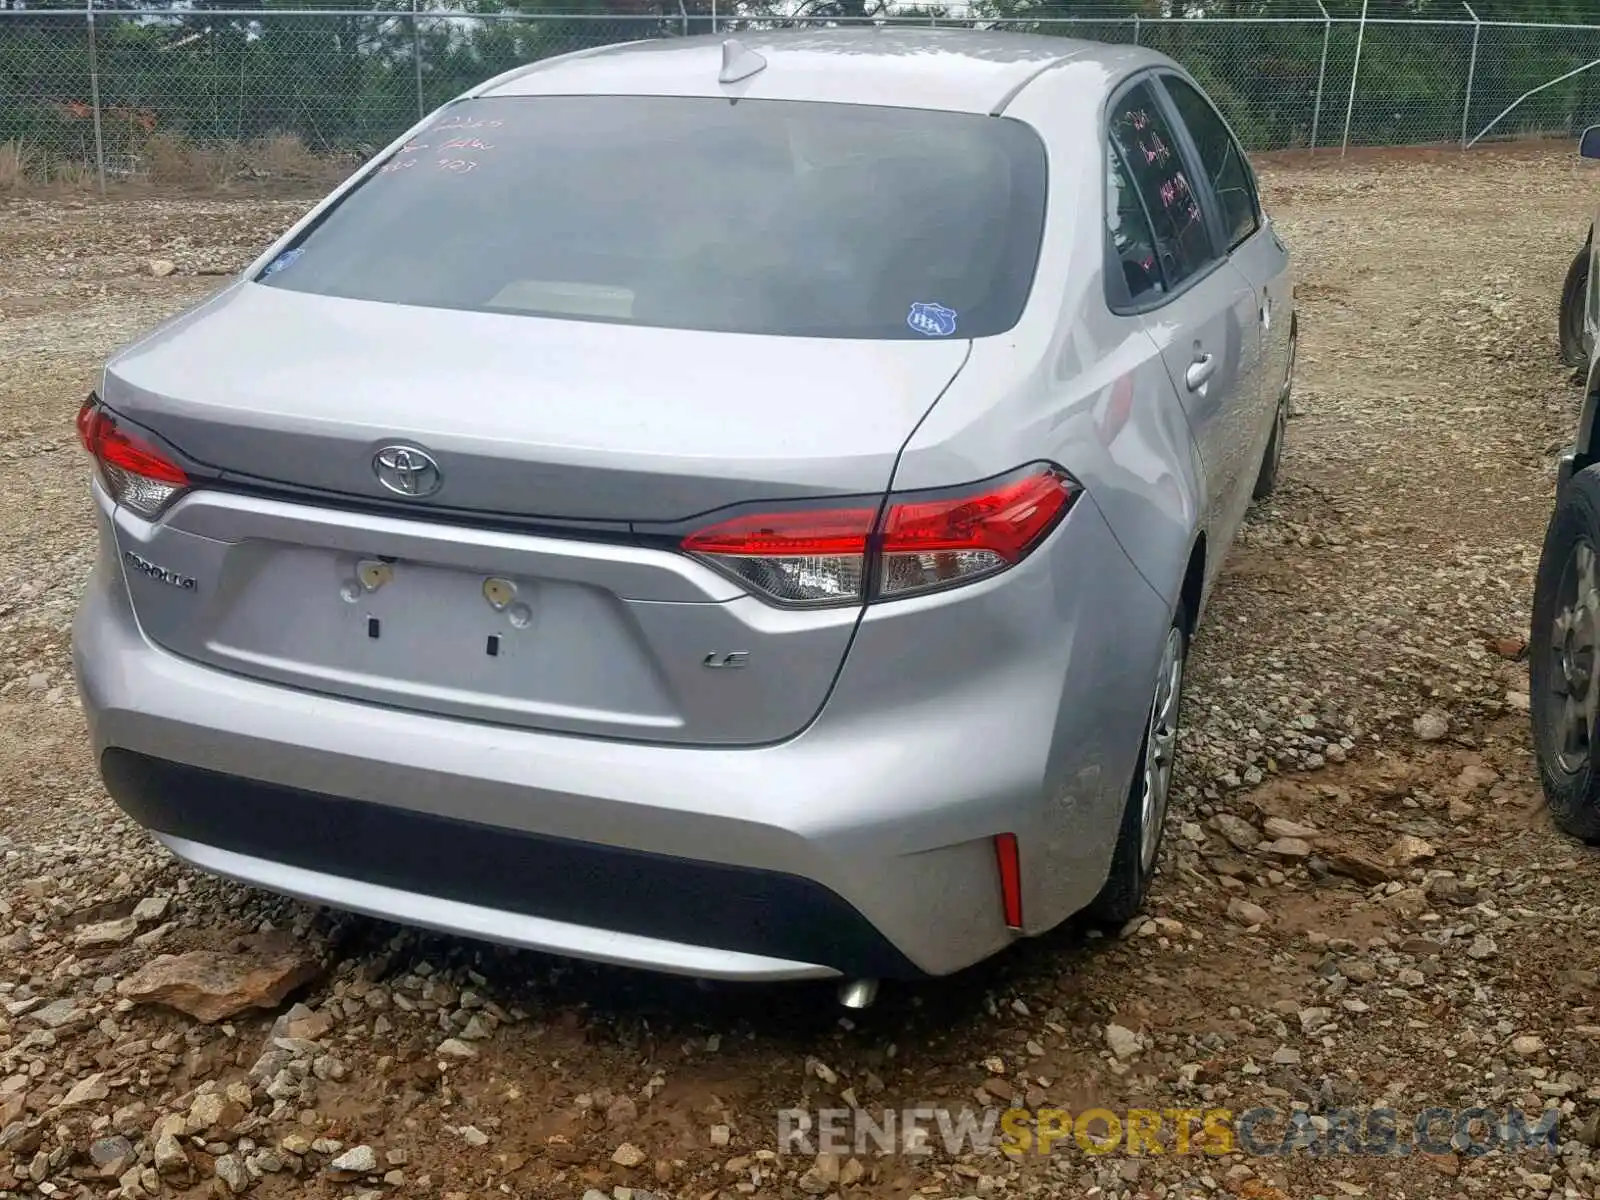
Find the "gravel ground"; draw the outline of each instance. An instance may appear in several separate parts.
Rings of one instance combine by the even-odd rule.
[[[1600,1117],[1600,955],[1595,854],[1552,832],[1542,810],[1528,749],[1523,634],[1558,446],[1571,433],[1580,397],[1555,358],[1555,300],[1596,189],[1580,163],[1534,150],[1263,163],[1268,198],[1297,257],[1302,332],[1298,405],[1280,494],[1250,518],[1195,649],[1178,803],[1148,917],[1108,937],[1073,926],[948,981],[887,989],[874,1008],[845,1019],[817,987],[718,988],[568,963],[315,911],[180,869],[114,810],[96,781],[70,679],[68,621],[92,553],[84,463],[72,436],[73,412],[107,351],[210,289],[305,207],[302,199],[0,201],[0,1019],[0,1196],[582,1197],[856,1196],[1371,1197],[1600,1195],[1600,1162],[1589,1161]],[[779,1108],[973,1106],[981,1103],[1070,1109],[1296,1108],[1323,1122],[1335,1108],[1393,1107],[1404,1130],[1427,1107],[1559,1108],[1560,1152],[1372,1156],[1232,1153],[1087,1154],[1069,1138],[1053,1154],[1012,1157],[933,1145],[931,1154],[777,1157]],[[251,978],[217,985],[271,1005],[207,1024],[151,1000],[188,1004],[171,977],[199,955],[217,972],[249,966]]]

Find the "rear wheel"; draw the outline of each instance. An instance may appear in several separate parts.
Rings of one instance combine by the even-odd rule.
[[[1164,639],[1139,764],[1132,781],[1108,878],[1088,910],[1092,917],[1107,924],[1121,924],[1139,913],[1147,896],[1154,871],[1168,807],[1176,750],[1188,640],[1187,617],[1181,605]]]
[[[1539,773],[1552,818],[1561,830],[1587,841],[1600,841],[1600,772],[1596,771],[1595,749],[1600,727],[1600,465],[1577,472],[1562,491],[1546,535],[1537,575],[1530,643],[1530,707]]]
[[[1562,290],[1559,326],[1561,359],[1568,367],[1579,368],[1585,366],[1588,359],[1584,323],[1588,279],[1590,264],[1590,245],[1587,241],[1583,248],[1574,258],[1568,268]]]

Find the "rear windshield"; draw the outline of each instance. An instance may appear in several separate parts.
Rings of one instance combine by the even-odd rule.
[[[981,336],[1004,332],[1018,320],[1031,284],[1043,226],[1046,172],[1043,144],[1023,123],[981,115],[807,102],[584,96],[484,98],[451,105],[263,270],[257,281],[273,287],[325,295],[429,307],[594,320],[672,328],[840,338],[912,339]]]

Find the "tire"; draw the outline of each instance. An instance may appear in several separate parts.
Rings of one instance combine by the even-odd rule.
[[[1142,909],[1154,874],[1166,814],[1169,810],[1170,790],[1182,696],[1182,687],[1189,642],[1188,617],[1181,604],[1166,635],[1154,686],[1151,707],[1129,791],[1107,879],[1087,910],[1091,920],[1107,925],[1123,925]],[[1148,806],[1144,803],[1154,744],[1164,747],[1162,791],[1151,828]]]
[[[1274,492],[1279,475],[1288,422],[1292,407],[1293,382],[1298,340],[1297,331],[1291,331],[1289,360],[1284,381],[1281,387],[1272,430],[1252,493],[1253,501],[1264,501]]]
[[[1559,319],[1560,353],[1562,362],[1576,370],[1587,365],[1589,354],[1585,342],[1584,317],[1590,261],[1590,243],[1586,241],[1584,247],[1574,258],[1568,268],[1562,289]]]
[[[1553,821],[1563,832],[1587,842],[1600,842],[1600,773],[1596,766],[1596,749],[1600,744],[1600,464],[1577,472],[1562,490],[1549,523],[1536,578],[1529,652],[1531,726],[1540,779]]]

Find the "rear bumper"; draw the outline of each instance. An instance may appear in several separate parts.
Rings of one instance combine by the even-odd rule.
[[[111,748],[100,757],[104,779],[121,807],[178,856],[209,871],[305,899],[421,926],[630,965],[640,964],[703,976],[754,979],[804,978],[845,973],[867,977],[916,975],[916,969],[843,900],[811,881],[783,874],[687,860],[479,825],[388,806],[266,784]]]
[[[1138,749],[1166,607],[1122,555],[1093,505],[1083,502],[1052,545],[996,579],[869,612],[824,713],[798,736],[779,744],[741,748],[652,745],[521,730],[302,691],[197,664],[152,645],[135,619],[116,558],[101,555],[74,623],[74,661],[94,749],[112,798],[177,854],[205,870],[334,907],[575,957],[706,977],[757,980],[841,975],[883,977],[949,974],[999,951],[1018,936],[1004,924],[992,838],[1012,831],[1022,847],[1024,934],[1044,931],[1089,902],[1104,879]]]
[[[747,750],[666,748],[535,733],[379,707],[245,679],[173,656],[146,641],[126,603],[121,579],[100,566],[93,577],[74,626],[74,658],[95,752],[112,799],[181,857],[203,869],[314,902],[474,937],[593,960],[712,978],[762,980],[852,975],[887,977],[948,973],[993,953],[1013,939],[1000,914],[991,837],[1037,808],[1037,776],[998,770],[975,795],[970,757],[944,733],[914,746],[889,737],[803,737],[779,746]],[[937,765],[916,759],[942,741],[946,790],[936,796],[924,787]]]
[[[835,977],[841,972],[828,966],[640,936],[495,909],[403,888],[394,888],[266,860],[158,833],[155,838],[178,858],[206,872],[312,902],[424,928],[593,961],[704,978],[749,982],[797,980]]]

